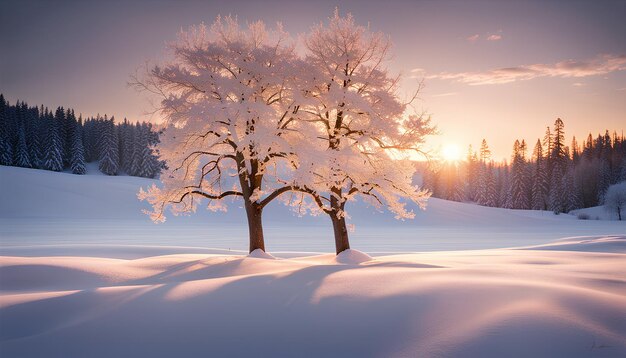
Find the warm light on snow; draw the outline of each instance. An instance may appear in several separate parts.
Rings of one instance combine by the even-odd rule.
[[[462,153],[460,147],[456,144],[446,144],[443,148],[441,153],[444,160],[451,162],[457,161],[461,159],[462,155]]]

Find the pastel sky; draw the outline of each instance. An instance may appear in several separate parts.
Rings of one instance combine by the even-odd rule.
[[[243,22],[261,19],[270,24],[280,21],[293,36],[307,32],[312,25],[325,20],[337,5],[342,13],[351,12],[358,22],[389,35],[394,43],[394,59],[389,65],[392,72],[403,74],[402,88],[403,96],[414,91],[422,79],[425,84],[415,108],[431,113],[442,134],[428,142],[432,148],[453,143],[464,149],[471,143],[476,147],[486,138],[496,159],[509,158],[514,139],[525,139],[532,144],[558,116],[565,120],[567,140],[573,135],[583,139],[588,132],[626,129],[626,1],[302,1],[90,1],[54,1],[4,0],[0,15],[0,90],[12,103],[18,99],[37,104],[70,106],[85,115],[106,114],[137,120],[148,120],[151,107],[145,96],[126,86],[130,76],[144,61],[162,58],[166,42],[174,40],[179,30],[193,24],[212,22],[218,14],[234,14]]]

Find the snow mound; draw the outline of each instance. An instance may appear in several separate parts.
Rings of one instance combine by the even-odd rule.
[[[626,236],[585,236],[581,237],[573,237],[561,239],[551,243],[521,248],[528,250],[546,250],[569,251],[601,252],[610,253],[626,253]]]
[[[352,249],[348,249],[343,251],[336,256],[336,262],[343,264],[349,264],[356,265],[373,260],[373,258],[365,253],[357,250]]]
[[[582,252],[509,250],[481,250],[381,256],[365,265],[332,265],[326,255],[278,260],[253,260],[241,255],[166,255],[132,260],[96,259],[89,257],[0,257],[0,350],[2,357],[114,357],[121,356],[154,357],[189,356],[348,357],[583,357],[595,356],[626,357],[626,285],[626,255]],[[339,256],[354,263],[367,256],[355,250],[349,250]]]
[[[247,257],[251,258],[270,259],[276,259],[275,257],[268,253],[260,249],[256,249],[247,255]]]

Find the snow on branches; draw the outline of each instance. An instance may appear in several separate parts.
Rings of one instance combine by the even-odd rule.
[[[399,77],[391,77],[385,67],[391,43],[388,38],[356,24],[350,15],[343,19],[336,11],[328,25],[315,26],[305,40],[306,55],[297,54],[293,43],[279,25],[269,31],[261,21],[242,28],[233,17],[220,18],[209,28],[202,25],[183,32],[171,46],[172,58],[166,63],[149,68],[144,77],[136,81],[137,87],[162,96],[160,110],[166,121],[160,151],[169,168],[161,177],[163,185],[140,192],[139,197],[153,204],[152,220],[163,221],[166,207],[176,214],[195,211],[200,199],[209,199],[209,210],[224,210],[226,197],[240,197],[244,200],[251,237],[251,250],[263,246],[253,247],[253,230],[257,243],[262,241],[261,211],[270,202],[288,191],[295,195],[283,196],[300,210],[305,206],[329,214],[336,229],[347,234],[344,209],[346,201],[359,195],[378,207],[387,207],[400,218],[411,218],[414,214],[405,209],[405,197],[423,207],[429,194],[411,183],[415,168],[409,159],[412,153],[419,153],[425,136],[434,132],[427,118],[406,115],[408,104],[399,100],[397,93]]]

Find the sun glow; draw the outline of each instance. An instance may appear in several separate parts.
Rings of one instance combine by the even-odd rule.
[[[462,155],[461,150],[459,146],[455,144],[446,144],[445,146],[444,144],[442,151],[441,150],[442,157],[444,160],[452,162],[460,160]]]

